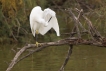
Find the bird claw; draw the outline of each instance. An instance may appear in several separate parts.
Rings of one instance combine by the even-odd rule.
[[[38,30],[36,30],[36,34],[39,34]]]
[[[37,46],[35,47],[38,47],[39,43],[37,41],[35,45]]]

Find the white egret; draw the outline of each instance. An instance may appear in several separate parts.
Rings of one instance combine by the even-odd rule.
[[[60,37],[59,27],[58,22],[56,17],[56,13],[52,10],[49,8],[44,9],[44,10],[43,12],[40,6],[37,6],[33,8],[30,14],[30,25],[33,36],[36,37],[36,46],[38,46],[37,38],[37,34],[45,35],[43,34],[46,34],[52,27],[54,29],[58,37],[59,35]]]

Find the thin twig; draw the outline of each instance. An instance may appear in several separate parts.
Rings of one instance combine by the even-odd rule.
[[[20,33],[19,29],[20,31],[20,23],[18,19],[16,17],[16,20],[18,25],[17,34],[17,38],[19,35],[19,31]]]
[[[72,51],[73,45],[70,45],[67,56],[64,62],[59,71],[64,71],[64,68],[67,63],[69,59],[71,54],[72,54]]]
[[[84,19],[86,20],[88,25],[88,30],[90,31],[88,31],[91,36],[92,39],[97,41],[98,40],[102,41],[102,37],[103,38],[101,35],[93,25],[91,21],[83,14],[81,14]],[[78,12],[80,12],[80,10],[76,8],[74,9]]]
[[[78,19],[76,17],[71,10],[71,9],[66,10],[68,11],[71,16],[72,16],[75,23],[74,22],[76,29],[77,33],[79,38],[81,38],[80,29],[79,31],[78,25],[78,21],[75,21]]]

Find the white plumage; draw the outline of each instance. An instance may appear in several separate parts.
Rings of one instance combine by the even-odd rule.
[[[56,32],[57,36],[60,36],[59,27],[58,22],[56,17],[56,13],[52,10],[48,8],[46,8],[43,12],[40,6],[37,6],[33,8],[30,14],[30,25],[33,36],[35,37],[36,30],[37,31],[42,35],[46,34],[52,27]]]

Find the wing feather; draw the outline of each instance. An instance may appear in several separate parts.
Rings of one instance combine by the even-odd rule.
[[[52,17],[52,20],[50,22],[51,25],[52,23],[52,27],[56,32],[57,36],[60,36],[59,27],[58,22],[56,16]]]
[[[60,36],[60,32],[59,32],[59,25],[58,25],[58,22],[54,11],[50,9],[49,11],[46,12],[43,17],[45,19],[45,21],[47,21],[48,22],[48,26],[47,27],[43,26],[42,24],[39,30],[40,34],[44,35],[45,34],[50,30],[52,27],[55,31],[56,32],[57,36]],[[51,11],[53,11],[51,12]],[[52,17],[52,18],[51,18]],[[51,18],[51,19],[50,18]]]

